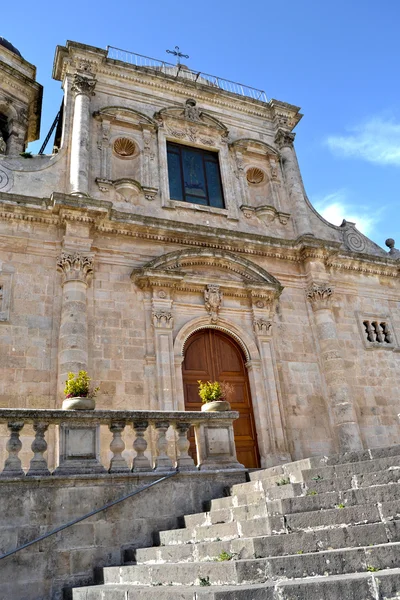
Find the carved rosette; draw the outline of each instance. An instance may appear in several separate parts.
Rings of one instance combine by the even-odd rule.
[[[95,94],[94,90],[96,85],[96,80],[93,78],[91,78],[75,73],[73,83],[71,89],[76,95],[83,94],[89,96],[94,96]]]
[[[71,254],[63,252],[57,261],[57,270],[62,273],[63,279],[63,284],[69,281],[78,280],[84,283],[89,284],[93,275],[93,258],[79,253]]]
[[[271,333],[272,323],[271,321],[263,317],[261,318],[256,318],[253,320],[253,324],[254,330],[257,335],[268,335]]]
[[[218,315],[222,302],[223,294],[218,284],[208,284],[204,292],[205,307],[210,316],[211,323],[216,323],[218,320]]]
[[[306,291],[306,295],[311,304],[314,311],[331,307],[331,302],[334,289],[333,287],[326,283],[321,284],[313,283]]]
[[[160,310],[152,312],[153,320],[153,324],[155,328],[160,329],[172,329],[173,325],[173,317],[172,313],[166,310]]]
[[[276,132],[275,142],[278,148],[281,149],[285,147],[292,147],[295,138],[295,134],[291,132],[282,129],[278,129],[277,134]]]

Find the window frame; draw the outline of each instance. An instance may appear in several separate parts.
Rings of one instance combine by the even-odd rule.
[[[208,210],[222,211],[226,212],[227,208],[225,198],[221,171],[219,157],[219,152],[201,148],[187,144],[181,144],[174,141],[166,140],[167,167],[168,177],[168,189],[170,201],[179,203],[190,206],[191,205]],[[194,197],[185,192],[184,172],[182,156],[182,150],[186,149],[197,153],[201,156],[202,162],[202,168],[206,191],[206,204],[194,201]],[[177,148],[179,152],[174,152],[179,156],[180,178],[183,199],[179,199],[171,197],[170,178],[170,173],[168,159],[169,147]],[[207,155],[212,157],[215,160],[209,162],[216,164],[218,172],[220,190],[222,202],[222,206],[216,206],[210,203],[209,185],[207,177],[206,160]],[[186,199],[188,195],[191,199]]]

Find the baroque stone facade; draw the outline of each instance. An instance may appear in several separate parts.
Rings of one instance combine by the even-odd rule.
[[[149,68],[143,68],[109,58],[105,50],[69,41],[66,47],[57,46],[53,76],[62,83],[65,94],[58,152],[26,158],[20,155],[26,142],[38,136],[41,89],[35,81],[34,66],[0,45],[0,71],[5,83],[0,92],[0,115],[6,139],[0,147],[0,407],[60,408],[66,373],[86,368],[100,389],[98,408],[168,410],[186,410],[182,367],[187,339],[195,332],[214,329],[229,335],[244,355],[262,467],[313,455],[395,444],[399,440],[400,332],[399,252],[388,239],[389,253],[376,245],[345,220],[340,227],[329,224],[312,207],[304,189],[295,152],[293,129],[301,118],[298,107],[275,100],[265,102],[227,92],[200,78],[195,81]],[[169,147],[190,148],[218,164],[223,200],[220,207],[172,196]]]

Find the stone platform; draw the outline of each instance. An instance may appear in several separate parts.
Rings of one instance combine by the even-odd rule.
[[[156,546],[136,549],[129,558],[131,562],[121,566],[107,567],[101,570],[102,584],[74,589],[72,593],[73,600],[332,600],[393,600],[400,597],[400,446],[327,457],[312,458],[250,473],[248,482],[230,486],[230,496],[211,500],[204,506],[205,512],[182,517],[182,528],[159,532]]]

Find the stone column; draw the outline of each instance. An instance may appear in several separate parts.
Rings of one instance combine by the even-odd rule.
[[[87,256],[79,253],[71,254],[63,252],[57,262],[57,270],[63,274],[63,291],[58,353],[58,366],[59,388],[62,390],[69,371],[76,373],[80,370],[88,370],[88,327],[87,304],[87,288],[93,273],[93,260],[91,256]]]
[[[345,364],[338,339],[335,320],[331,307],[333,288],[325,283],[313,283],[306,292],[313,309],[321,355],[322,365],[328,393],[328,404],[338,442],[340,453],[363,450],[360,432],[352,399],[352,392],[347,380]]]
[[[295,225],[298,236],[307,235],[313,235],[309,219],[306,201],[304,194],[304,190],[299,167],[293,144],[295,134],[282,129],[278,129],[275,140],[275,142],[280,151],[283,161],[283,168],[285,179],[294,216]]]
[[[158,386],[158,410],[171,411],[176,410],[174,392],[174,374],[173,337],[172,335],[173,321],[172,311],[165,309],[155,308],[153,312],[153,321],[155,337],[156,367]]]
[[[89,153],[90,116],[90,97],[94,95],[94,90],[96,82],[93,76],[89,77],[86,75],[75,74],[73,84],[71,89],[75,94],[74,110],[70,158],[70,193],[74,195],[83,196],[88,196]]]

